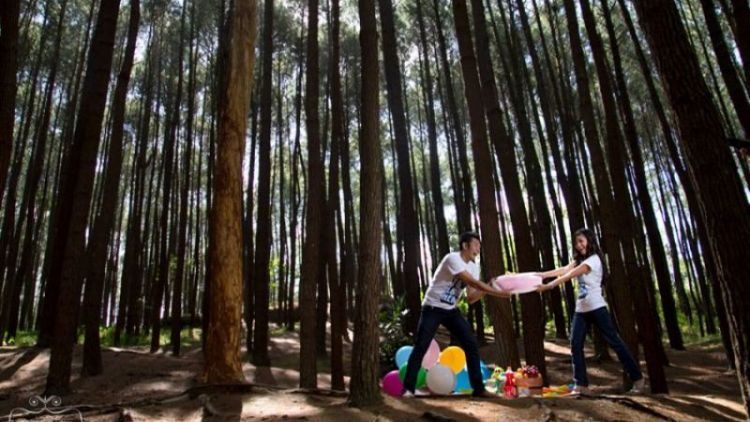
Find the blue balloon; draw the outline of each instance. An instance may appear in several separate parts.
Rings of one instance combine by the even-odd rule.
[[[460,393],[469,393],[473,391],[470,382],[467,370],[464,369],[456,375],[456,383],[454,391]]]
[[[402,347],[398,349],[395,356],[396,368],[400,368],[407,363],[410,356],[412,352],[413,347],[408,345]]]
[[[486,364],[482,361],[480,361],[480,366],[483,380],[486,380],[490,378],[492,374],[492,370],[490,370]]]

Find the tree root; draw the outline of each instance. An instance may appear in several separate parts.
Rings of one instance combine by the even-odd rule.
[[[596,396],[587,396],[587,398],[612,401],[632,409],[649,415],[657,418],[669,421],[674,421],[674,419],[662,414],[657,411],[652,409],[647,406],[640,403],[639,402],[627,397],[611,395],[600,395]]]
[[[221,412],[213,408],[209,396],[213,394],[247,394],[260,391],[272,391],[287,394],[295,394],[314,395],[330,397],[348,397],[348,392],[344,391],[317,389],[288,388],[270,385],[247,383],[228,383],[224,384],[202,384],[191,387],[179,393],[153,398],[148,398],[110,404],[98,405],[82,404],[67,406],[66,412],[60,414],[76,413],[80,411],[84,417],[100,416],[119,412],[121,419],[126,418],[124,410],[128,408],[138,408],[169,404],[198,399],[209,414],[221,414]],[[0,420],[7,420],[9,415],[0,416]]]
[[[557,420],[557,414],[545,404],[543,399],[536,399],[535,401],[540,408],[543,412],[542,421],[545,422],[552,422]]]
[[[426,411],[428,412],[424,412],[420,419],[421,420],[435,422],[453,422],[457,420],[455,419],[441,415],[432,411]]]

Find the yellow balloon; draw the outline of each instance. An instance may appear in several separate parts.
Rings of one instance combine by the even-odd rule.
[[[454,373],[459,373],[465,366],[466,362],[466,358],[465,353],[460,347],[454,346],[450,346],[445,349],[440,353],[439,358],[439,363],[449,367]]]

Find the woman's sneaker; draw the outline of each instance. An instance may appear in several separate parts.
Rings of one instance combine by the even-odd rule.
[[[570,395],[582,395],[586,396],[587,395],[591,395],[591,391],[588,386],[584,386],[576,385],[571,391]]]
[[[632,387],[629,391],[629,393],[634,394],[641,394],[645,392],[645,378],[642,377],[642,378],[634,382]]]

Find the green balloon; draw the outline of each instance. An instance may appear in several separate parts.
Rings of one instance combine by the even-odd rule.
[[[424,367],[420,367],[418,374],[416,388],[421,388],[425,386],[426,384],[426,371]]]
[[[426,385],[426,371],[424,367],[420,367],[417,378],[416,386],[415,387],[419,389]],[[403,364],[399,370],[399,376],[403,384],[405,379],[407,367],[407,364]]]

